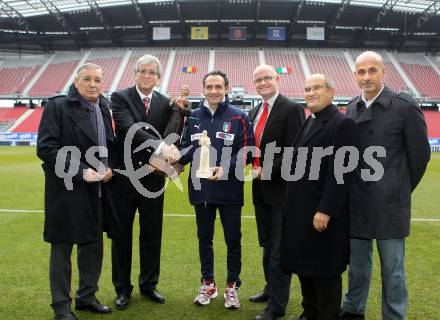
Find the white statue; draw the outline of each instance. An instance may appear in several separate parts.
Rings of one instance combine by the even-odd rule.
[[[209,147],[211,143],[206,130],[203,130],[202,134],[201,134],[199,139],[200,151],[200,161],[199,168],[196,172],[196,177],[199,178],[208,178],[212,176],[213,175],[213,171],[209,166],[210,162],[209,155]]]

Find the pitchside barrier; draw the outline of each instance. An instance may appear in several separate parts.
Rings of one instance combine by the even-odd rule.
[[[23,133],[15,132],[0,132],[0,146],[36,146],[37,140],[37,133],[31,133],[27,132]]]
[[[431,152],[440,152],[440,138],[432,138],[430,139],[429,140],[430,145],[431,149]]]

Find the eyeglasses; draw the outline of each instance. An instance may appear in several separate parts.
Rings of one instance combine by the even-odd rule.
[[[261,84],[264,80],[264,82],[268,82],[276,78],[276,76],[266,76],[262,78],[258,78],[253,81],[255,85],[256,84]]]
[[[316,92],[324,88],[326,86],[322,85],[314,85],[316,86],[309,87],[305,87],[304,89],[305,93],[310,93],[311,91]]]
[[[137,70],[137,73],[141,74],[143,76],[147,75],[150,76],[157,76],[158,74],[157,72],[153,70],[141,69],[142,70]]]

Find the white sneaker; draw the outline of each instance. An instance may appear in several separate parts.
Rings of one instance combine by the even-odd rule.
[[[235,282],[231,284],[230,284],[226,287],[224,292],[225,304],[224,303],[225,308],[230,309],[238,309],[240,306],[240,302],[238,298],[238,287],[237,289],[236,284]]]
[[[194,303],[197,304],[201,305],[205,305],[209,304],[211,299],[215,298],[218,296],[217,287],[215,286],[215,282],[208,281],[204,279],[201,288],[200,286],[199,293],[194,300]]]

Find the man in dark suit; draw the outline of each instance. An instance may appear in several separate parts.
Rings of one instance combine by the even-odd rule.
[[[323,74],[314,74],[305,80],[305,101],[311,113],[295,142],[291,171],[298,171],[298,167],[304,167],[303,175],[287,183],[281,251],[281,268],[286,272],[297,274],[301,284],[303,312],[299,320],[338,320],[342,293],[342,280],[341,275],[347,267],[349,255],[349,242],[348,193],[356,163],[349,158],[357,160],[359,136],[355,122],[341,113],[332,102],[335,91],[330,81]],[[304,149],[307,153],[305,161],[298,160]],[[342,167],[353,167],[347,173],[341,175]],[[349,148],[348,160],[346,153],[337,153]]]
[[[164,196],[163,191],[165,181],[164,174],[150,173],[136,181],[140,184],[133,184],[133,179],[119,173],[117,176],[115,200],[119,218],[123,229],[123,239],[113,240],[112,245],[112,279],[117,295],[114,303],[119,310],[127,307],[133,286],[131,282],[132,252],[132,232],[135,213],[139,211],[140,234],[139,238],[140,256],[140,272],[138,283],[141,294],[159,303],[165,303],[165,298],[155,289],[159,278]],[[162,138],[173,111],[170,105],[170,99],[152,89],[158,84],[161,74],[161,64],[155,56],[145,55],[138,59],[134,66],[135,80],[135,86],[113,93],[111,97],[113,115],[116,127],[116,144],[118,159],[123,170],[130,168],[136,170],[148,164],[152,155],[173,161],[177,160],[180,156],[176,147],[172,144],[165,143]],[[135,130],[134,136],[130,137],[129,130],[133,125],[142,121],[144,125]],[[133,151],[145,143],[149,145],[145,150]],[[126,139],[133,139],[127,142],[131,149],[124,150],[124,143]]]
[[[254,83],[257,91],[263,98],[263,102],[250,111],[249,115],[254,127],[256,145],[261,151],[261,157],[254,158],[253,169],[255,177],[252,184],[253,200],[258,231],[259,244],[263,249],[263,266],[266,283],[264,290],[249,298],[252,302],[268,301],[268,306],[257,316],[257,320],[270,319],[275,319],[284,315],[289,298],[291,275],[283,273],[279,266],[282,217],[285,189],[285,182],[281,177],[281,165],[284,147],[291,146],[305,119],[304,111],[302,106],[280,94],[278,89],[279,77],[272,66],[260,65],[255,70],[253,74]],[[280,152],[274,154],[275,147],[282,148]]]
[[[383,177],[378,181],[367,181],[362,178],[361,170],[369,172],[370,168],[362,159],[353,185],[350,200],[350,244],[351,248],[348,278],[348,288],[343,305],[342,319],[365,319],[365,311],[372,271],[373,239],[376,239],[377,250],[380,256],[382,287],[382,320],[402,320],[406,318],[408,298],[404,267],[405,253],[405,238],[410,234],[411,206],[411,195],[423,176],[430,157],[430,148],[427,136],[427,129],[423,114],[418,104],[407,94],[394,92],[384,84],[385,67],[381,57],[377,52],[367,51],[356,57],[354,76],[363,93],[348,104],[347,115],[355,120],[359,128],[361,152],[371,146],[381,146],[386,150],[386,156],[378,159],[383,167]]]
[[[49,99],[43,113],[39,128],[37,146],[37,156],[44,161],[42,165],[45,175],[45,213],[44,240],[51,243],[50,264],[50,285],[52,297],[52,306],[56,319],[73,320],[77,318],[71,310],[71,255],[73,244],[77,244],[77,261],[79,273],[79,287],[76,293],[76,309],[91,311],[97,313],[108,313],[112,310],[98,301],[95,294],[98,290],[98,282],[101,271],[103,252],[102,233],[104,229],[112,238],[118,234],[118,222],[112,203],[112,197],[110,185],[116,163],[116,156],[114,150],[114,138],[108,100],[100,94],[103,80],[101,68],[95,64],[88,63],[79,68],[73,84],[70,88],[67,96],[57,96]],[[89,153],[98,147],[103,150]]]

